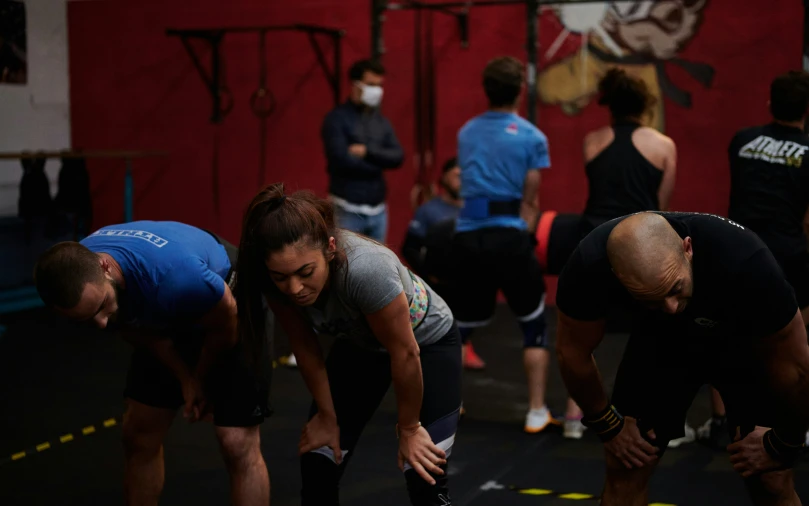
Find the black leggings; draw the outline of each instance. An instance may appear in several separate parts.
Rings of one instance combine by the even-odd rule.
[[[305,454],[301,458],[302,488],[301,494],[302,506],[339,506],[339,482],[352,457],[363,430],[386,394],[392,382],[389,354],[363,350],[347,340],[337,340],[326,361],[326,366],[340,433],[343,462],[337,467],[331,448],[324,447]],[[449,460],[458,423],[461,400],[461,344],[458,329],[454,326],[439,342],[421,347],[420,353],[423,381],[423,396],[420,420],[435,444],[444,450]],[[405,478],[411,504],[421,506],[444,506],[452,504],[449,493],[447,468],[444,464],[442,476],[432,475],[437,484],[432,486],[406,465]],[[314,403],[310,413],[310,418],[317,412]],[[395,456],[391,454],[390,463],[395,466]],[[390,435],[394,437],[394,427]]]

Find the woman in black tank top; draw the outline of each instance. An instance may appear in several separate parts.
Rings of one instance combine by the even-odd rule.
[[[598,104],[609,106],[612,118],[613,141],[585,164],[589,185],[589,196],[583,215],[586,232],[609,220],[632,213],[650,210],[660,210],[658,194],[663,177],[663,170],[655,166],[641,154],[632,141],[633,132],[642,126],[642,119],[654,104],[654,99],[649,93],[643,81],[629,76],[625,71],[612,68],[600,82],[599,89],[602,95]]]
[[[632,138],[635,131],[643,126],[642,119],[654,104],[654,99],[648,91],[644,82],[628,75],[621,69],[611,69],[599,84],[600,97],[599,104],[608,106],[611,111],[613,140],[604,147],[604,138],[608,133],[606,128],[589,133],[585,144],[585,157],[589,147],[601,149],[585,164],[589,185],[589,195],[583,215],[558,215],[553,219],[547,243],[547,271],[552,274],[560,271],[581,240],[595,228],[609,220],[637,212],[660,209],[659,193],[665,172],[645,158],[634,144]],[[581,411],[573,401],[569,401],[565,414],[564,437],[578,439],[582,436]],[[619,320],[621,315],[612,315]]]

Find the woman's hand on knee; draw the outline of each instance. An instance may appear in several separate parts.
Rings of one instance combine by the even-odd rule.
[[[402,430],[399,439],[398,463],[400,470],[404,471],[404,465],[406,461],[425,481],[435,486],[435,481],[429,473],[442,476],[444,472],[439,466],[446,465],[446,453],[433,443],[429,434],[425,428],[419,426],[415,429]]]
[[[340,465],[342,461],[342,452],[340,446],[340,430],[335,417],[327,416],[322,416],[319,412],[304,426],[299,443],[299,456],[325,446],[329,447],[332,450],[336,464]]]

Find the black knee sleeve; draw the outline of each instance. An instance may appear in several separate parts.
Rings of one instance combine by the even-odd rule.
[[[405,470],[405,475],[410,502],[414,506],[451,506],[452,502],[449,494],[447,469],[447,465],[440,466],[440,468],[444,471],[444,475],[436,475],[430,472],[430,476],[435,480],[436,484],[432,486],[420,476],[415,470],[411,469]]]
[[[301,490],[301,506],[339,506],[339,479],[343,465],[339,466],[326,456],[318,453],[309,452],[300,457],[302,485]]]

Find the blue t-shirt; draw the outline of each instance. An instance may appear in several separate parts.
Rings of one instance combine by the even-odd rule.
[[[440,197],[435,197],[422,205],[417,209],[409,225],[409,232],[418,237],[424,238],[431,227],[437,223],[457,218],[460,208],[448,202]]]
[[[529,170],[549,168],[550,164],[547,138],[541,131],[528,121],[514,113],[505,113],[488,111],[468,121],[460,130],[458,136],[458,161],[461,168],[461,197],[465,200],[476,198],[484,198],[495,201],[522,200],[525,176]],[[527,230],[526,222],[518,216],[493,216],[481,219],[459,218],[456,230],[460,232],[492,227],[512,227]]]
[[[120,323],[141,325],[156,328],[164,328],[175,323],[198,319],[214,307],[223,296],[225,281],[231,265],[224,247],[208,232],[192,226],[176,222],[138,221],[101,228],[80,242],[94,252],[108,254],[120,265],[125,281],[125,287],[120,296],[121,318]]]

